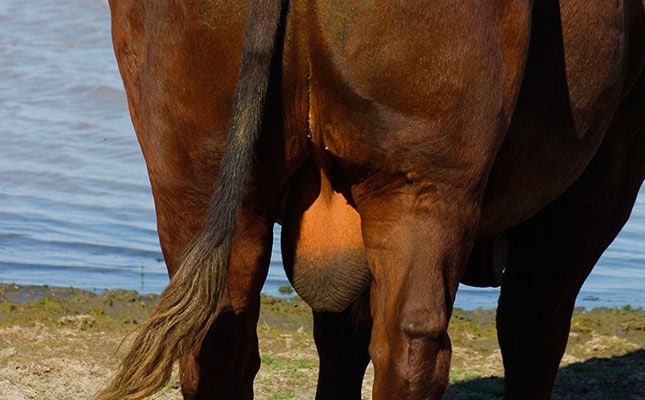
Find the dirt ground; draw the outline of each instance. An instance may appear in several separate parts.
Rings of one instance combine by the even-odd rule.
[[[0,285],[0,398],[6,400],[38,399],[57,400],[88,399],[107,381],[129,344],[130,334],[149,313],[157,296],[142,296],[130,291],[107,291],[98,295],[77,289]],[[577,310],[573,320],[569,343],[559,374],[553,399],[645,399],[645,310],[625,308],[618,309]],[[310,312],[307,306],[296,298],[289,301],[264,298],[258,330],[262,367],[255,382],[256,399],[310,399],[314,397],[317,371],[317,358],[313,339]],[[446,399],[501,399],[503,393],[502,362],[495,336],[493,310],[455,311],[450,328],[453,350],[450,388]],[[181,399],[176,370],[169,384],[155,399]],[[373,376],[370,367],[365,380],[363,398],[368,399]]]

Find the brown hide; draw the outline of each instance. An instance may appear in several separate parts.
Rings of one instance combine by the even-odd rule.
[[[204,341],[183,354],[182,385],[185,398],[252,398],[252,383],[259,361],[255,331],[261,286],[267,273],[273,221],[283,220],[283,253],[286,270],[297,291],[314,308],[316,341],[321,359],[317,399],[358,399],[368,351],[375,365],[374,399],[441,398],[447,382],[451,344],[446,331],[459,279],[475,285],[503,285],[497,324],[506,368],[506,399],[548,399],[566,339],[575,296],[592,266],[623,225],[645,174],[643,129],[645,20],[642,1],[443,1],[424,2],[337,0],[322,2],[293,0],[284,5],[269,96],[265,108],[264,131],[257,148],[256,166],[247,180],[247,195],[238,216],[229,265],[227,288],[212,315],[216,319]],[[114,44],[134,124],[147,163],[156,206],[160,239],[171,276],[178,267],[184,250],[202,227],[220,165],[238,70],[247,11],[245,2],[210,0],[174,1],[111,0]],[[369,308],[374,324],[353,325],[351,307],[363,308],[365,288],[370,291]]]
[[[152,187],[157,215],[158,230],[165,260],[171,274],[176,267],[183,250],[198,232],[205,218],[222,156],[231,111],[233,91],[238,75],[244,23],[246,19],[246,7],[243,2],[226,2],[227,6],[211,1],[167,1],[152,3],[136,1],[112,0],[110,4],[113,19],[112,30],[115,51],[127,94],[133,124],[145,158]]]
[[[232,100],[238,75],[247,9],[245,2],[206,0],[169,0],[149,1],[111,0],[113,44],[128,98],[132,119],[147,165],[155,202],[160,241],[169,273],[174,278],[190,242],[199,234],[207,215],[223,155],[226,133],[231,118]],[[184,354],[181,369],[184,398],[197,398],[216,391],[223,396],[246,398],[252,395],[252,381],[260,365],[255,328],[258,316],[260,290],[266,276],[271,249],[273,224],[286,187],[286,179],[273,173],[276,169],[290,175],[289,159],[299,157],[292,152],[285,156],[279,131],[261,146],[262,150],[256,156],[256,162],[275,167],[254,173],[249,179],[256,191],[248,190],[251,200],[245,203],[238,217],[238,234],[234,237],[230,260],[229,280],[218,306],[217,317],[204,342],[195,344],[194,353]],[[124,374],[139,378],[148,372],[141,367]],[[120,398],[133,387],[121,388],[114,397]],[[178,294],[191,301],[187,289]]]

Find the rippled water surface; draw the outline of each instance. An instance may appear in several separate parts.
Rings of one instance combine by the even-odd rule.
[[[0,282],[70,286],[92,289],[125,288],[159,293],[168,282],[155,230],[155,216],[144,163],[129,120],[125,97],[110,43],[109,12],[106,0],[1,0],[0,5]],[[600,305],[645,305],[645,196],[642,189],[640,199],[627,226],[604,256],[585,285],[577,304],[589,307]],[[468,308],[494,307],[498,291],[494,289],[479,290],[463,287],[458,295],[457,306]],[[265,293],[276,294],[280,285],[286,284],[276,243]]]

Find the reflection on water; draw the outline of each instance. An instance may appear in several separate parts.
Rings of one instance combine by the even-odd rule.
[[[0,152],[0,281],[95,289],[110,288],[126,288],[159,293],[168,282],[156,235],[153,206],[143,160],[130,123],[124,93],[110,44],[109,13],[106,0],[33,0],[27,3],[20,0],[1,0],[0,5]],[[586,285],[579,302],[589,307],[596,305],[644,305],[645,272],[642,267],[644,262],[645,208],[642,196],[628,227],[605,255]],[[462,288],[457,301],[458,306],[469,308],[495,306],[497,290]],[[279,247],[276,243],[270,273],[265,292],[276,295],[278,287],[287,283],[280,265]]]

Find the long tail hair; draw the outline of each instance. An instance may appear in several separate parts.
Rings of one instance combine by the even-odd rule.
[[[275,51],[276,36],[282,9],[282,0],[250,0],[249,11],[244,40],[240,73],[234,96],[233,114],[217,183],[206,222],[202,231],[190,247],[185,258],[161,296],[154,310],[136,337],[132,346],[109,385],[96,395],[95,400],[133,400],[142,399],[159,391],[169,381],[174,361],[188,354],[203,340],[216,315],[215,311],[227,280],[228,265],[236,220],[245,192],[245,182],[254,157],[255,146],[260,133],[272,59]]]

